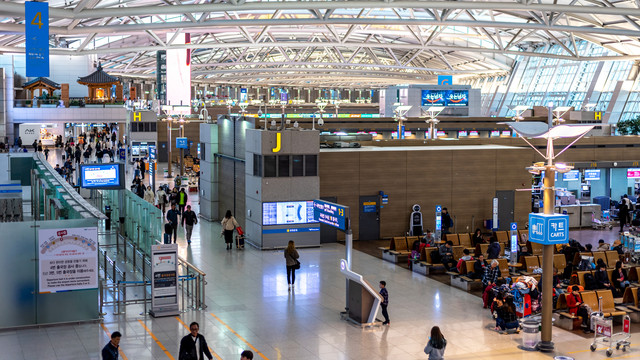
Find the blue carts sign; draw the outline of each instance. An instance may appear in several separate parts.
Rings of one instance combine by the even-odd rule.
[[[569,224],[568,223],[569,219],[568,215],[556,214],[548,215],[531,213],[533,214],[529,214],[529,241],[547,245],[567,243],[568,241]]]
[[[176,140],[176,148],[181,149],[188,149],[188,141],[186,137],[177,137]]]
[[[26,66],[26,77],[47,77],[50,75],[49,70],[49,14],[48,3],[27,1],[25,4],[25,44]]]
[[[314,219],[320,222],[339,229],[345,232],[349,227],[349,207],[321,200],[313,200],[314,212]]]

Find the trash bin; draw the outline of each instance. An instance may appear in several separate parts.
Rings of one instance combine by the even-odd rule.
[[[163,173],[163,177],[165,178],[169,178],[168,171],[168,169],[164,169]]]
[[[111,217],[112,211],[110,206],[105,206],[105,214],[107,218],[105,221],[105,229],[106,231],[110,231],[111,229]]]
[[[540,341],[540,322],[532,319],[527,319],[529,320],[524,321],[522,325],[523,330],[522,333],[522,348],[525,350],[536,350],[538,342]]]

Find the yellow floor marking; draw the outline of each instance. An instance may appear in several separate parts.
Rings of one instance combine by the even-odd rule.
[[[245,339],[235,331],[231,328],[223,321],[214,314],[210,313],[213,317],[217,320],[231,332],[250,347],[255,353],[259,355],[265,360],[269,360],[266,356],[259,351],[251,344]]]
[[[165,353],[171,360],[176,360],[166,348],[157,338],[144,323],[143,321],[139,320],[138,321],[149,334],[157,344]]]

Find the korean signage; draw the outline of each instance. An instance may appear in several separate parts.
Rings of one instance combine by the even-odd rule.
[[[321,200],[314,200],[313,207],[314,205],[314,216],[315,220],[339,229],[343,231],[347,230],[349,226],[349,207]]]
[[[186,137],[177,137],[176,140],[176,148],[181,149],[187,149],[188,147],[188,141]]]
[[[592,169],[588,170],[585,170],[584,173],[584,180],[588,181],[599,180],[600,180],[600,169]]]
[[[179,313],[178,302],[178,265],[177,244],[165,244],[161,245],[153,245],[151,258],[152,262],[152,286],[151,290],[152,298],[152,307],[151,314],[154,316],[161,316],[176,315]]]
[[[44,293],[77,290],[94,289],[98,287],[98,259],[97,228],[43,229],[38,231],[39,251],[39,292]]]
[[[568,225],[569,219],[568,215],[556,214],[549,215],[543,214],[537,214],[531,213],[529,216],[529,222],[530,226],[529,231],[529,241],[539,243],[544,245],[559,244],[567,243],[568,241],[569,223]]]
[[[47,2],[35,2],[29,1],[25,3],[25,31],[26,77],[47,77],[50,75],[49,66],[49,11]]]
[[[627,178],[640,178],[640,168],[630,168],[628,169],[627,170]]]
[[[451,106],[453,107],[468,106],[469,90],[422,90],[422,106]]]

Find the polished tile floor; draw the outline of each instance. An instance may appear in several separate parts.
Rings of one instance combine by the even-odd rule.
[[[445,359],[550,359],[557,355],[566,355],[578,359],[606,359],[603,350],[592,353],[588,350],[591,339],[554,327],[555,355],[518,350],[522,335],[501,335],[488,329],[493,323],[488,312],[481,309],[481,300],[477,297],[357,251],[353,253],[354,269],[375,285],[380,280],[387,280],[390,299],[391,326],[373,330],[361,330],[340,319],[339,313],[345,306],[345,281],[338,268],[339,259],[344,257],[344,246],[332,243],[319,248],[300,250],[302,268],[297,272],[295,292],[288,293],[283,253],[279,251],[261,251],[251,248],[227,251],[221,238],[219,224],[202,221],[194,229],[193,243],[187,247],[183,232],[179,240],[180,254],[207,274],[207,310],[183,312],[180,317],[154,318],[142,315],[142,306],[127,306],[125,314],[113,315],[113,309],[107,307],[104,322],[20,330],[0,331],[0,359],[14,360],[49,359],[100,359],[100,349],[108,340],[108,333],[118,330],[123,334],[121,345],[122,359],[177,359],[179,341],[187,332],[184,324],[197,321],[217,359],[239,359],[243,349],[253,350],[259,360],[298,359],[427,359],[422,351],[428,339],[428,330],[435,325],[439,325],[448,341]],[[640,333],[631,338],[632,348],[627,353],[615,352],[612,359],[640,359]]]

